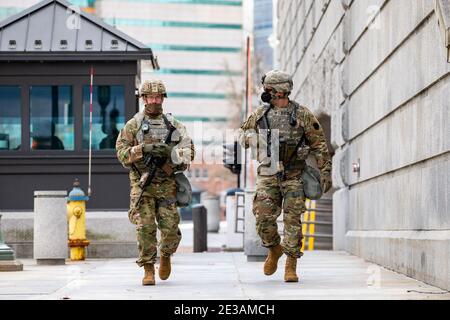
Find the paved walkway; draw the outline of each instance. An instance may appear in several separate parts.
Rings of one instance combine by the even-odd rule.
[[[63,266],[37,266],[34,260],[21,260],[24,264],[24,272],[0,272],[0,299],[187,299],[211,299],[215,300],[242,299],[426,299],[450,299],[450,294],[441,294],[419,293],[415,291],[440,293],[442,290],[365,262],[361,259],[343,252],[317,251],[305,253],[298,267],[301,283],[283,283],[283,268],[279,269],[272,277],[265,277],[262,272],[262,262],[247,262],[244,254],[240,252],[196,253],[177,253],[173,260],[173,273],[169,280],[165,281],[158,280],[155,287],[141,287],[142,270],[137,267],[132,259],[90,260],[83,262],[68,262]],[[284,256],[280,262],[281,268],[284,262]]]

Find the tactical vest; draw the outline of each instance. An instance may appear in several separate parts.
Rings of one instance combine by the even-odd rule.
[[[300,124],[297,117],[300,106],[294,102],[291,101],[288,107],[284,109],[277,109],[268,106],[263,115],[258,122],[258,129],[267,130],[268,135],[267,138],[267,151],[268,157],[273,158],[272,150],[278,151],[278,160],[282,162],[285,170],[302,169],[306,161],[297,159],[296,154],[298,148],[302,140],[304,133],[304,129]],[[278,141],[274,141],[275,145],[270,142],[274,133],[274,130],[278,130]]]
[[[136,139],[139,145],[143,143],[147,144],[164,143],[170,129],[170,126],[173,126],[172,122],[172,118],[171,114],[164,115],[164,113],[161,118],[154,119],[150,118],[145,118],[144,113],[140,112],[135,115],[134,118],[136,120],[138,129],[136,135]],[[144,163],[140,161],[136,163],[137,168],[141,171],[145,169]],[[178,143],[178,141],[174,141],[172,138],[172,144]],[[177,135],[173,134],[173,138]]]
[[[144,113],[137,113],[134,117],[137,123],[138,130],[136,136],[138,144],[147,143],[145,144],[161,143],[165,143],[166,138],[171,128],[175,128],[173,124],[173,118],[171,114],[164,115],[164,113],[160,119],[145,119]],[[166,207],[174,203],[179,207],[186,207],[191,203],[192,197],[192,188],[186,176],[181,172],[185,169],[183,165],[174,167],[174,177],[177,188],[176,197],[157,201],[157,206],[162,207]],[[171,144],[175,145],[179,143],[181,138],[176,129],[172,133]],[[146,169],[142,162],[139,162],[134,165],[138,172]],[[168,175],[161,169],[159,167],[156,172],[156,176],[164,177]],[[177,168],[182,170],[180,171],[176,171]]]

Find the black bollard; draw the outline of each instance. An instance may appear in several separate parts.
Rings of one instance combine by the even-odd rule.
[[[193,252],[202,252],[207,251],[207,210],[202,204],[197,204],[192,207],[193,231]]]

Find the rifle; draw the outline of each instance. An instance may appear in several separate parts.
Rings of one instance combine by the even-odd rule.
[[[145,166],[149,168],[149,172],[142,174],[139,185],[141,187],[141,191],[138,199],[135,205],[135,208],[138,208],[144,192],[145,192],[146,187],[150,185],[156,174],[158,168],[166,162],[166,158],[156,157],[150,154],[146,154],[144,157],[144,162]],[[164,114],[163,117],[164,121],[169,131],[165,139],[164,143],[168,145],[171,143],[173,133],[176,129],[168,120]]]

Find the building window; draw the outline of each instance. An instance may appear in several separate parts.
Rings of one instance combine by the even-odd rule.
[[[20,149],[21,143],[21,90],[19,86],[0,86],[0,150],[16,150]]]
[[[204,168],[203,171],[203,177],[204,179],[208,179],[208,169]]]
[[[30,137],[32,150],[74,150],[74,130],[73,115],[72,90],[72,86],[30,86]]]
[[[118,134],[125,124],[125,113],[124,86],[115,86],[103,85],[103,86],[93,86],[93,102],[92,125],[92,150],[108,150],[115,149],[115,145]],[[89,129],[90,107],[90,86],[83,86],[83,108],[84,112],[83,131],[83,149],[89,149]]]

